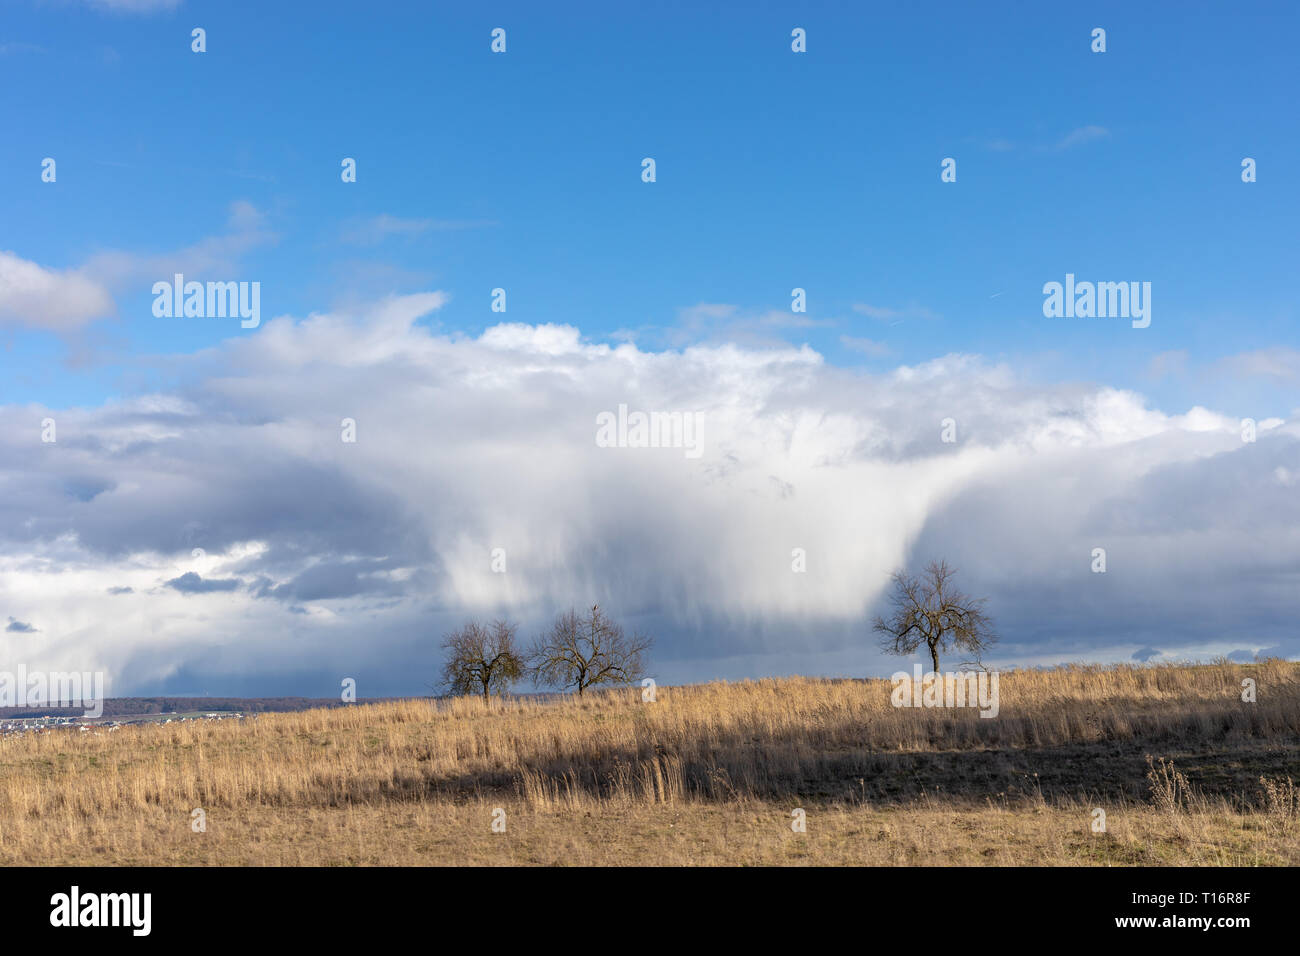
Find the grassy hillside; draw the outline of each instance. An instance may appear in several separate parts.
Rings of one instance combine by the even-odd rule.
[[[888,682],[788,679],[659,688],[657,701],[643,704],[639,690],[625,689],[560,701],[408,701],[216,721],[0,738],[0,863],[419,864],[462,863],[629,864],[1300,864],[1300,802],[1290,781],[1300,779],[1300,665],[1274,661],[1248,665],[1084,667],[1002,673],[998,717],[982,719],[974,709],[894,708]],[[1245,677],[1257,681],[1258,702],[1240,700]],[[807,831],[791,831],[793,809],[806,812]],[[1106,832],[1093,832],[1094,807],[1106,811]],[[195,808],[205,813],[206,832],[192,829]],[[496,809],[504,811],[505,833],[491,830]]]

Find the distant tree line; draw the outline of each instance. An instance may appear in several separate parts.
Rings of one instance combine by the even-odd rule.
[[[338,698],[277,697],[273,698],[203,697],[121,697],[104,699],[103,716],[107,718],[115,717],[200,712],[239,712],[246,713],[293,712],[311,709],[345,706]],[[0,720],[32,718],[46,716],[81,716],[86,708],[81,705],[69,707],[30,705],[22,707],[0,707]]]
[[[535,685],[575,689],[580,696],[589,688],[605,685],[628,685],[640,680],[644,676],[652,640],[638,633],[629,634],[596,605],[580,615],[575,609],[558,615],[551,627],[525,648],[517,642],[517,625],[500,619],[489,624],[472,621],[445,636],[442,646],[447,656],[442,672],[442,687],[453,695],[500,696],[525,678]]]

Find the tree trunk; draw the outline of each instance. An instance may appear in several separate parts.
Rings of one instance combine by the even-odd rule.
[[[936,647],[932,644],[929,649],[932,657],[933,671],[935,674],[939,674],[939,659]]]

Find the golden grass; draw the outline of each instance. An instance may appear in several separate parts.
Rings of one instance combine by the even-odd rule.
[[[1247,665],[1080,667],[1003,673],[998,718],[981,718],[975,709],[893,708],[889,682],[787,679],[658,688],[658,701],[642,704],[639,689],[609,691],[561,701],[406,701],[223,721],[130,726],[115,732],[57,732],[0,739],[0,863],[397,864],[1172,864],[1297,864],[1300,858],[1294,778],[1300,778],[1300,665],[1271,661]],[[793,808],[807,811],[807,833],[791,832]],[[1257,681],[1258,702],[1241,702],[1241,681]],[[1106,833],[1091,832],[1095,807],[1106,810]],[[206,812],[206,833],[190,829],[195,807]],[[494,809],[505,810],[506,833],[490,829]]]

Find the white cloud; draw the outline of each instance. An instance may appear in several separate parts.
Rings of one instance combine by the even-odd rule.
[[[136,291],[145,291],[156,281],[170,281],[174,273],[183,273],[189,278],[231,280],[237,277],[243,257],[255,248],[275,242],[278,237],[267,228],[264,216],[251,202],[239,200],[230,204],[225,233],[205,238],[188,247],[163,253],[149,254],[120,251],[103,252],[93,256],[82,266],[83,272],[115,290],[137,287]]]
[[[648,327],[620,332],[620,336],[678,348],[697,342],[716,344],[735,342],[748,347],[785,347],[788,343],[778,334],[780,330],[830,327],[837,324],[834,319],[818,319],[806,312],[796,313],[787,307],[763,310],[747,310],[731,303],[698,303],[678,310],[678,322],[672,327]]]
[[[7,251],[0,251],[0,325],[7,323],[65,333],[116,313],[113,293],[123,291],[147,292],[155,281],[169,281],[178,272],[193,278],[235,279],[243,256],[254,248],[275,241],[276,236],[267,229],[263,215],[253,204],[242,200],[231,203],[226,233],[205,239],[187,248],[159,254],[112,251],[97,253],[76,269],[52,270]]]
[[[52,271],[7,251],[0,251],[0,323],[9,323],[57,331],[65,331],[111,314],[114,310],[113,301],[106,288],[81,270]]]
[[[1222,364],[1229,372],[1244,377],[1255,377],[1270,378],[1282,382],[1300,382],[1300,350],[1281,346],[1241,353],[1224,360]]]
[[[393,216],[389,214],[381,214],[358,222],[350,223],[345,229],[342,237],[344,241],[359,244],[376,244],[392,237],[412,238],[433,231],[456,231],[497,225],[491,220],[444,220],[429,218],[406,218]]]
[[[182,0],[85,0],[90,6],[115,13],[144,14],[175,9],[181,4]]]
[[[1056,150],[1065,150],[1107,138],[1111,135],[1107,128],[1095,125],[1088,125],[1073,129],[1054,145]]]
[[[1156,380],[1172,376],[1179,376],[1186,372],[1189,355],[1187,351],[1179,349],[1162,351],[1153,356],[1149,362],[1146,371],[1148,377]]]
[[[896,324],[907,319],[912,318],[931,320],[941,318],[938,314],[924,307],[913,304],[903,308],[893,308],[883,307],[862,303],[852,305],[853,311],[871,318]]]
[[[382,300],[361,314],[276,318],[251,335],[176,364],[176,390],[90,409],[0,408],[0,616],[30,623],[34,632],[8,634],[11,656],[45,668],[104,666],[118,694],[163,685],[178,693],[201,673],[213,692],[331,693],[340,675],[365,676],[366,693],[418,692],[435,663],[432,637],[470,615],[511,614],[530,632],[559,608],[596,601],[658,636],[658,676],[672,680],[745,675],[753,666],[786,671],[886,673],[865,621],[894,567],[938,555],[954,559],[967,589],[987,595],[1013,660],[1076,659],[1100,648],[1220,649],[1283,643],[1300,569],[1299,508],[1294,491],[1300,422],[1279,423],[1243,444],[1237,419],[1200,406],[1177,415],[1150,408],[1140,394],[1095,385],[1031,386],[977,356],[955,355],[877,375],[830,366],[811,348],[699,345],[664,353],[585,342],[576,326],[503,324],[475,338],[437,335],[423,320],[447,300],[433,292]],[[680,449],[598,448],[595,417],[623,403],[633,410],[701,412],[704,455],[691,460]],[[1108,575],[1089,573],[1092,547],[1109,549]],[[58,443],[41,444],[38,423],[48,415],[58,422]],[[506,548],[508,573],[492,573],[490,551]],[[808,572],[791,572],[791,549],[805,549]],[[357,442],[340,441],[342,419],[356,420]],[[958,442],[942,441],[942,420],[955,419]]]
[[[892,354],[892,349],[885,343],[865,338],[845,335],[840,337],[840,342],[844,347],[871,357],[883,357]]]

